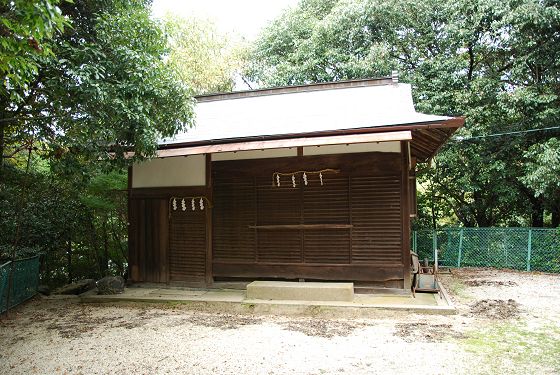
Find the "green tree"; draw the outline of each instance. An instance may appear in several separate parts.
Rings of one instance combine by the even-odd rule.
[[[244,52],[244,47],[242,41],[236,41],[233,37],[220,34],[212,22],[193,18],[183,18],[171,15],[164,17],[165,29],[169,37],[169,49],[168,62],[177,73],[180,79],[188,85],[195,94],[201,94],[205,93],[231,91],[234,85],[234,76],[241,68]]]
[[[12,89],[25,88],[38,72],[40,56],[52,57],[51,44],[55,35],[63,30],[69,24],[63,16],[59,7],[60,0],[15,0],[3,2],[0,6],[0,73],[2,80],[0,95],[5,96],[11,93],[18,93]],[[10,99],[17,101],[18,97],[14,96]]]
[[[552,197],[552,199],[546,199],[547,208],[552,214],[551,222],[552,226],[556,227],[560,225],[560,140],[557,138],[551,138],[545,143],[536,144],[530,147],[524,154],[526,161],[524,165],[525,169],[525,175],[519,178],[531,191],[535,192],[535,197]]]
[[[3,132],[4,158],[12,156],[32,141],[41,143],[45,157],[84,158],[97,161],[115,159],[123,165],[125,152],[133,151],[137,158],[153,155],[157,146],[156,142],[159,137],[169,137],[191,125],[192,102],[188,88],[178,77],[172,67],[164,61],[167,51],[167,39],[160,23],[151,19],[148,1],[108,1],[78,0],[73,3],[60,4],[62,12],[72,23],[72,27],[67,29],[53,41],[52,51],[55,56],[41,61],[36,75],[25,90],[18,91],[23,100],[17,104],[5,97],[1,104],[8,121],[2,122]]]
[[[31,252],[42,252],[45,256],[43,279],[53,284],[59,284],[77,277],[100,277],[107,273],[126,274],[126,176],[122,168],[133,161],[154,155],[159,137],[168,137],[191,126],[193,103],[190,90],[167,60],[170,52],[168,40],[163,23],[151,18],[150,1],[136,0],[75,0],[57,3],[61,14],[68,26],[44,37],[41,42],[52,52],[39,55],[28,54],[36,67],[25,86],[11,86],[9,95],[0,96],[1,120],[2,165],[0,172],[0,258]],[[41,12],[47,1],[33,1],[34,6]],[[134,151],[134,159],[125,159],[125,152]]]
[[[246,75],[263,86],[302,83],[389,75],[392,69],[398,69],[403,81],[412,83],[417,109],[422,112],[447,115],[464,115],[467,119],[465,127],[459,131],[457,141],[449,142],[438,156],[433,168],[420,175],[419,179],[430,183],[430,195],[424,198],[438,200],[427,205],[450,208],[459,221],[468,226],[525,225],[543,226],[544,209],[558,197],[538,195],[532,187],[522,183],[520,179],[526,172],[522,156],[531,147],[559,134],[558,129],[523,133],[527,130],[556,128],[560,118],[560,32],[560,10],[555,1],[519,0],[500,1],[488,0],[437,1],[433,0],[344,0],[323,2],[315,0],[303,0],[296,8],[287,12],[269,26],[254,45]],[[522,132],[498,137],[486,137],[490,134]]]

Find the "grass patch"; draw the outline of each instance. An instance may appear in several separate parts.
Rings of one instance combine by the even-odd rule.
[[[456,278],[452,278],[449,282],[448,286],[449,290],[450,293],[458,297],[466,299],[470,298],[466,292],[467,286],[460,280]]]
[[[466,346],[466,350],[477,354],[480,358],[482,363],[494,373],[526,374],[531,373],[560,373],[560,325],[548,325],[537,327],[529,327],[523,322],[500,323],[471,333],[461,342]]]

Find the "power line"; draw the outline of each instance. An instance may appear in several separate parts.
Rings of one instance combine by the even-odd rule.
[[[554,126],[556,127],[541,128],[537,129],[533,129],[518,131],[502,133],[498,133],[478,136],[464,137],[458,136],[450,140],[457,142],[461,142],[473,140],[477,139],[490,138],[511,135],[517,135],[535,132],[545,131],[552,130],[560,129],[560,126]]]

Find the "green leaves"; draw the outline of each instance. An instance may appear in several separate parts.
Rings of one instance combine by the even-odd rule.
[[[533,145],[523,155],[527,160],[525,167],[526,174],[519,178],[526,186],[534,191],[537,196],[549,196],[556,197],[553,202],[557,205],[560,205],[560,140],[557,138],[550,138],[547,142]]]
[[[151,156],[155,153],[158,137],[170,137],[192,125],[193,107],[191,92],[173,67],[165,61],[168,50],[167,36],[161,24],[152,19],[148,2],[116,0],[100,2],[89,0],[80,0],[73,4],[64,3],[63,10],[69,17],[74,26],[63,34],[53,35],[52,50],[57,58],[44,58],[36,62],[36,74],[31,86],[17,92],[23,104],[18,108],[12,101],[4,101],[3,105],[8,111],[8,117],[13,116],[17,119],[9,130],[9,136],[16,144],[32,136],[54,150],[68,150],[62,154],[56,153],[58,160],[73,158],[79,159],[81,163],[89,161],[106,162],[110,165],[125,165],[131,163],[124,158],[125,152],[134,151],[136,160]]]
[[[25,89],[38,72],[41,57],[53,57],[52,46],[54,36],[70,25],[69,21],[65,19],[58,7],[60,0],[13,0],[0,6],[0,76],[2,80],[2,85],[0,89],[0,96],[9,97],[15,101],[20,101],[21,95],[16,94],[13,90]]]
[[[321,6],[312,1],[304,2],[275,21],[264,31],[254,46],[246,73],[252,80],[267,86],[389,75],[391,70],[398,69],[402,80],[411,83],[417,110],[421,112],[466,117],[468,122],[458,135],[466,137],[550,127],[560,123],[560,32],[560,9],[555,1],[439,0],[340,0],[327,2]],[[534,190],[535,186],[521,183],[526,172],[522,155],[534,145],[542,143],[559,132],[530,132],[523,136],[506,136],[469,142],[451,143],[440,152],[435,168],[422,178],[432,184],[429,196],[437,202],[428,203],[445,206],[446,215],[456,216],[464,225],[528,224],[543,199],[550,202],[558,200],[556,196]]]
[[[176,16],[168,15],[163,20],[165,30],[168,36],[168,53],[166,57],[167,65],[177,73],[179,79],[185,84],[196,94],[229,91],[233,89],[234,81],[234,76],[241,66],[245,52],[243,43],[230,36],[221,35],[211,22],[202,20],[181,18]]]

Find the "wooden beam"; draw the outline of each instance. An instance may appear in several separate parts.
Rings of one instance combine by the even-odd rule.
[[[378,281],[385,282],[395,280],[402,282],[403,268],[402,264],[278,264],[214,262],[214,276],[219,277],[260,278],[260,277],[271,278],[291,279],[304,278],[322,280],[342,280],[365,281]],[[404,267],[408,273],[410,267]]]
[[[314,146],[345,144],[353,144],[377,142],[412,140],[412,135],[410,131],[396,131],[391,132],[364,134],[356,134],[318,137],[284,139],[280,140],[252,141],[222,144],[187,147],[157,150],[157,157],[169,157],[199,154],[207,154],[223,152],[231,152],[270,149],[295,147]]]
[[[251,229],[276,230],[293,229],[299,230],[304,229],[349,229],[353,228],[353,225],[345,224],[296,224],[292,225],[253,225],[247,226]]]

